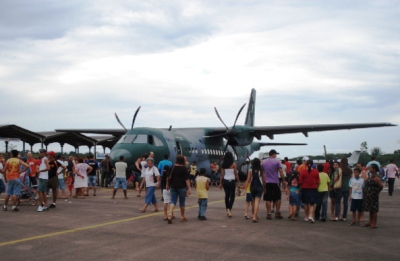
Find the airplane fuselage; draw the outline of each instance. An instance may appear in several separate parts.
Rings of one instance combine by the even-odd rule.
[[[148,154],[150,151],[154,152],[156,164],[163,159],[164,154],[168,154],[171,161],[174,162],[177,155],[181,154],[185,156],[190,163],[196,161],[197,169],[206,168],[207,172],[210,172],[210,163],[214,161],[218,163],[222,157],[226,143],[222,137],[218,137],[208,138],[204,137],[207,131],[207,128],[198,128],[176,129],[169,130],[167,129],[145,128],[134,128],[126,133],[114,146],[111,151],[110,156],[113,162],[117,162],[122,154],[127,165],[133,165],[136,160],[144,154]],[[245,146],[235,146],[235,150],[229,146],[227,150],[232,152],[235,156],[238,166],[245,164],[248,156],[260,149],[260,145],[256,143],[251,143],[251,141],[247,141],[249,145]]]

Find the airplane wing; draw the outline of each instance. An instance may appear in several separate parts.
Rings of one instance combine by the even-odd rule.
[[[125,130],[121,129],[57,129],[54,131],[58,132],[77,133],[96,134],[107,134],[112,135],[116,137],[119,137],[125,134],[126,132]]]
[[[267,136],[272,140],[276,134],[302,133],[307,137],[309,132],[315,132],[337,130],[346,130],[364,128],[385,127],[394,126],[398,126],[390,123],[354,123],[352,124],[331,124],[309,125],[301,125],[275,126],[255,127],[250,131],[254,137],[259,138],[263,135]]]

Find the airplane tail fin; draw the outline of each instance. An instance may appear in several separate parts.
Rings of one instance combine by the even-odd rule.
[[[256,90],[253,88],[251,91],[250,100],[249,98],[248,108],[244,125],[247,126],[253,127],[255,122],[255,112],[256,94]]]
[[[361,152],[362,151],[354,151],[350,157],[349,156],[348,161],[349,165],[353,166],[354,165],[358,162]]]

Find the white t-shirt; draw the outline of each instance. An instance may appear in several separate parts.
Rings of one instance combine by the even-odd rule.
[[[45,160],[47,160],[47,157],[44,157],[41,159],[41,163],[39,167],[39,171],[43,170],[47,168],[46,165]],[[39,179],[43,179],[48,180],[48,171],[44,171],[46,172],[39,172]]]
[[[349,187],[352,188],[352,192],[351,197],[353,199],[363,199],[363,193],[364,179],[361,177],[357,178],[359,179],[353,178],[351,178],[349,182]]]
[[[126,174],[127,164],[126,162],[117,162],[116,164],[115,162],[116,176],[118,178],[126,178]]]
[[[144,167],[148,164],[147,163],[146,161],[142,161],[140,162],[142,171],[141,174],[141,178],[144,178],[145,174],[144,176],[145,170],[146,168]]]
[[[392,163],[391,163],[387,165],[386,168],[386,172],[388,176],[388,178],[393,178],[397,177],[394,175],[396,175],[396,171],[398,171],[398,169],[396,165]]]
[[[61,173],[59,174],[58,175],[58,179],[63,179],[64,177],[64,176],[63,172],[61,172],[63,168],[62,169],[61,165],[65,166],[64,164],[66,163],[60,160],[57,160],[57,161],[60,165],[61,166],[57,169],[57,173]],[[68,163],[67,164],[68,166]]]
[[[286,165],[281,163],[281,165],[285,178],[286,176],[286,170],[287,166]],[[281,178],[279,171],[278,173],[278,177]]]
[[[160,176],[159,170],[154,166],[151,169],[147,168],[145,169],[143,174],[144,174],[146,185],[146,187],[150,187],[155,186],[158,184],[154,182],[153,174],[155,174],[156,178],[159,176]]]

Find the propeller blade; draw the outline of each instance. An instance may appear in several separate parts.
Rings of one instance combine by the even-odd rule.
[[[245,103],[241,108],[238,113],[235,120],[234,124],[232,128],[234,128],[236,125],[236,121],[237,123],[238,118],[240,115],[240,114],[245,106],[247,104]]]
[[[219,162],[220,164],[223,159],[225,155],[227,148],[229,144],[227,141],[225,148],[224,149],[223,155],[220,159]]]
[[[131,128],[132,129],[133,129],[134,123],[138,113],[141,108],[141,106],[139,106],[135,113],[133,117]]]
[[[215,106],[214,109],[219,119],[223,124],[225,126],[228,131],[229,129],[220,116]]]
[[[120,120],[116,112],[115,115],[115,116],[118,122],[125,130],[126,132],[127,130]]]

